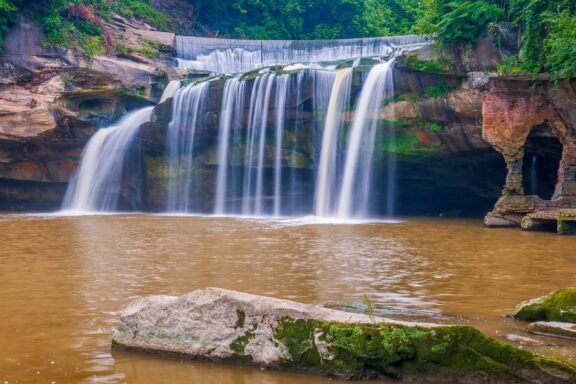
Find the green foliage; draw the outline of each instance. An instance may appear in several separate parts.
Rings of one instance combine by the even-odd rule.
[[[529,72],[529,70],[524,67],[517,56],[506,56],[502,58],[501,62],[497,64],[497,71],[500,73],[518,73]]]
[[[132,46],[122,43],[116,43],[116,51],[117,55],[122,56],[127,56],[133,53],[138,53],[146,57],[151,58],[155,58],[159,56],[158,44],[150,44],[147,40],[143,40],[144,47],[136,47]]]
[[[112,5],[111,9],[121,15],[127,17],[134,17],[145,20],[160,29],[167,30],[170,26],[168,18],[166,15],[154,9],[150,4],[148,0],[116,0]]]
[[[0,0],[0,54],[2,51],[2,45],[4,38],[5,33],[7,32],[9,28],[16,20],[16,16],[20,0]]]
[[[550,21],[550,34],[544,41],[545,54],[552,73],[556,78],[565,78],[576,77],[576,14],[570,14],[564,11],[557,17]]]
[[[367,313],[369,317],[372,322],[375,322],[375,314],[374,309],[372,303],[367,294],[363,294],[362,296],[364,300],[364,303],[367,307]]]
[[[420,59],[417,55],[412,55],[408,54],[410,55],[405,55],[406,64],[410,69],[423,72],[433,73],[437,73],[441,74],[450,72],[449,71],[448,67],[450,63],[448,58],[443,57],[439,59],[425,60]]]
[[[106,49],[103,41],[101,37],[95,36],[91,36],[84,39],[83,44],[83,48],[85,53],[89,60],[92,60],[95,56],[100,55],[106,53]]]
[[[416,25],[415,30],[420,33],[437,36],[439,42],[443,44],[448,43],[463,43],[474,42],[485,30],[488,23],[500,20],[504,13],[502,8],[485,0],[423,0],[424,13],[422,17]]]
[[[85,53],[90,60],[99,54],[113,51],[113,40],[106,28],[103,20],[107,20],[113,12],[128,18],[133,17],[145,20],[160,29],[168,29],[169,25],[167,16],[155,10],[148,0],[47,0],[41,3],[30,0],[23,0],[20,9],[26,11],[36,22],[42,26],[46,34],[46,44],[76,49]],[[148,57],[154,57],[158,56],[158,50],[151,46],[146,45],[139,52]],[[16,0],[0,0],[0,9],[9,1]],[[18,7],[10,7],[16,12]]]
[[[262,39],[325,39],[405,34],[409,32],[420,12],[421,0],[286,0],[214,0],[210,1],[190,0],[196,11],[200,28],[211,30],[220,34],[239,38]]]
[[[435,84],[427,87],[423,95],[424,97],[435,98],[440,98],[452,91],[452,88],[449,86],[443,81],[440,80]]]
[[[550,69],[547,54],[549,54],[545,48],[545,41],[548,37],[550,30],[554,31],[554,41],[549,41],[549,46],[557,54],[559,49],[568,49],[574,44],[565,44],[564,38],[570,36],[570,15],[576,15],[576,3],[572,0],[510,0],[509,17],[512,22],[522,30],[522,44],[520,54],[520,59],[523,67],[532,72],[538,72]]]
[[[505,57],[498,66],[498,71],[502,73],[531,72],[551,72],[555,78],[576,76],[576,50],[574,42],[576,38],[576,1],[572,0],[421,0],[422,13],[413,30],[417,33],[435,36],[441,44],[465,44],[474,41],[486,31],[489,23],[502,20],[512,22],[518,29],[521,35],[520,52],[518,56]]]

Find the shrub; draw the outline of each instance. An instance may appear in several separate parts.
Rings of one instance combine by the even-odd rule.
[[[442,5],[441,15],[437,23],[437,35],[440,42],[444,43],[449,42],[462,43],[475,42],[480,35],[485,32],[488,23],[500,20],[503,15],[503,9],[494,4],[488,3],[483,0],[472,0],[464,1],[454,0],[446,4]]]
[[[561,78],[565,78],[576,77],[576,15],[571,15],[567,12],[563,12],[557,17],[550,20],[550,34],[544,41],[545,52],[546,58],[550,66],[551,72],[556,79]]]

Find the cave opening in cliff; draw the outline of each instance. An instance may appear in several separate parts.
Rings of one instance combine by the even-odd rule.
[[[525,152],[523,164],[523,186],[526,195],[536,195],[545,200],[550,200],[553,196],[556,187],[558,176],[558,171],[562,155],[563,147],[559,139],[551,133],[547,127],[537,127],[529,136],[525,144]]]
[[[502,156],[492,149],[487,149],[457,156],[435,159],[423,159],[404,157],[398,158],[398,174],[397,211],[399,215],[414,216],[472,217],[481,217],[490,211],[500,196],[506,175],[506,166]]]

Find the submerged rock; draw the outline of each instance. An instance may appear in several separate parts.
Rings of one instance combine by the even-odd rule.
[[[530,321],[548,321],[576,323],[576,288],[563,288],[552,292],[545,296],[520,303],[516,308],[515,318],[519,320]]]
[[[471,327],[399,322],[363,315],[330,310],[322,307],[208,287],[180,297],[153,296],[133,301],[122,314],[120,323],[113,337],[113,348],[139,350],[157,353],[172,353],[191,358],[247,363],[265,367],[305,371],[349,379],[390,378],[406,381],[423,380],[427,382],[474,383],[570,383],[576,381],[576,368],[552,359],[541,357],[490,338]]]
[[[576,324],[571,323],[553,322],[536,322],[528,325],[527,327],[527,331],[537,334],[567,338],[576,339]]]

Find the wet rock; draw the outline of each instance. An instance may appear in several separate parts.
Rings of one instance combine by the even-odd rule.
[[[547,345],[551,345],[535,339],[519,335],[513,334],[509,334],[504,337],[509,341],[518,343],[522,345],[543,346]]]
[[[565,338],[576,339],[576,324],[571,323],[555,322],[536,322],[528,325],[526,329],[529,332],[549,336],[563,337]]]
[[[563,288],[552,292],[545,296],[520,303],[516,308],[514,318],[526,321],[542,321],[565,322],[576,323],[576,288]]]
[[[511,215],[505,216],[497,213],[491,212],[485,216],[484,221],[485,226],[492,228],[497,228],[516,227],[520,226],[520,222],[523,216],[509,216]]]
[[[162,354],[170,353],[191,358],[246,363],[264,367],[305,371],[348,379],[389,378],[405,381],[424,380],[428,382],[473,383],[568,383],[576,381],[576,368],[564,363],[535,355],[489,338],[471,327],[399,322],[357,314],[336,311],[320,307],[215,288],[207,288],[179,297],[153,296],[133,301],[123,313],[113,338],[113,348],[137,350]]]

